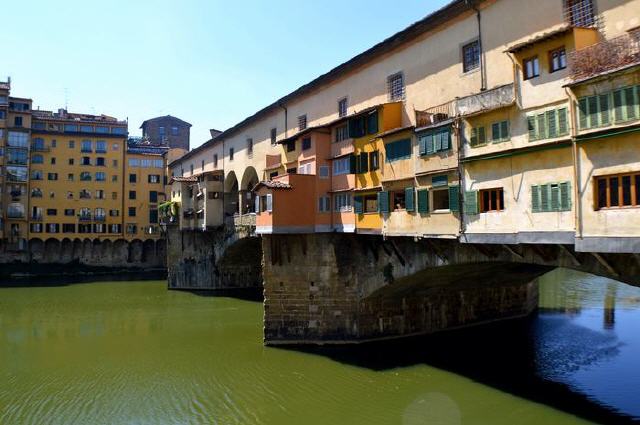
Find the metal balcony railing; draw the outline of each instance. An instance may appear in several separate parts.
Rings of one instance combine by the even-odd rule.
[[[78,215],[79,221],[85,222],[93,220],[92,219],[91,215],[79,215],[79,217]]]
[[[569,53],[568,58],[571,79],[575,81],[582,80],[632,65],[640,64],[640,30],[636,30],[609,40],[606,40],[582,49]]]
[[[50,151],[50,148],[44,145],[40,144],[31,144],[31,151],[38,152],[46,152]]]
[[[438,124],[439,123],[454,118],[455,115],[453,102],[449,102],[420,111],[415,110],[417,127],[424,127]]]

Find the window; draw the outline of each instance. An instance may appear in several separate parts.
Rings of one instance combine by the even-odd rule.
[[[495,188],[493,189],[485,189],[479,191],[480,205],[480,212],[500,211],[504,210],[504,194],[502,188]]]
[[[484,125],[479,127],[475,127],[471,129],[471,133],[469,143],[471,147],[481,146],[486,144],[486,131]]]
[[[475,40],[465,45],[462,48],[463,70],[464,73],[480,68],[480,45],[479,40]]]
[[[112,192],[112,197],[111,195],[112,200],[117,200],[118,198],[118,192]]]
[[[52,141],[51,139],[51,147],[54,148],[57,146],[57,142],[54,138]]]
[[[568,122],[568,109],[565,107],[555,109],[546,111],[532,115],[527,115],[527,121],[529,141],[539,140],[549,138],[553,138],[566,135],[569,133]]]
[[[403,72],[398,72],[387,77],[387,85],[388,97],[391,102],[404,100],[405,96],[405,90],[404,77]]]
[[[130,190],[128,195],[128,199],[133,200],[137,199],[136,198],[136,191]]]
[[[94,130],[93,126],[87,125],[81,125],[80,127],[80,131],[82,132],[89,133],[93,133],[94,131]]]
[[[102,221],[105,220],[106,214],[106,210],[102,208],[96,208],[95,211],[95,219],[98,220]]]
[[[352,173],[351,160],[352,156],[346,156],[341,158],[333,160],[333,175],[341,175],[348,174]]]
[[[349,138],[349,129],[347,124],[345,124],[335,128],[335,142],[339,142],[345,140]]]
[[[136,215],[136,207],[129,207],[128,210],[128,216],[131,217],[135,217]]]
[[[160,175],[157,175],[151,174],[149,175],[148,176],[148,183],[156,184],[160,183]]]
[[[106,174],[103,172],[96,172],[95,175],[95,181],[99,181],[101,182],[106,180]]]
[[[43,172],[40,170],[32,170],[31,173],[31,180],[43,180]]]
[[[81,172],[80,175],[80,180],[83,181],[91,181],[92,177],[90,172]]]
[[[229,160],[232,161],[233,161],[234,155],[234,148],[229,148]]]
[[[277,128],[272,128],[270,131],[270,139],[272,147],[277,145]]]
[[[329,212],[331,211],[330,202],[330,198],[327,196],[320,196],[318,199],[318,211],[321,212]]]
[[[406,205],[405,201],[406,199],[404,190],[400,191],[395,191],[391,192],[391,196],[393,209],[395,211],[401,210],[405,210]]]
[[[92,152],[92,142],[89,140],[82,140],[81,145],[81,152]]]
[[[149,212],[149,223],[158,223],[158,210],[156,209],[150,209]]]
[[[523,78],[526,80],[534,78],[539,76],[539,60],[537,56],[523,60]]]
[[[378,211],[378,199],[377,195],[367,195],[363,197],[364,211],[364,213],[377,213]]]
[[[562,69],[565,69],[567,65],[566,52],[564,47],[554,50],[549,53],[550,73],[552,73]]]
[[[174,136],[178,136],[178,127],[176,126],[172,126],[171,129],[172,135]]]
[[[50,158],[50,163],[51,165],[55,165],[56,163],[56,159],[57,158],[54,157]]]
[[[69,199],[73,199],[73,195],[74,196],[72,191],[67,191],[66,198]]]
[[[385,144],[386,160],[388,162],[392,162],[400,160],[407,159],[411,157],[411,139],[403,139],[401,140]]]
[[[112,177],[111,181],[115,183],[116,182],[118,181],[118,176],[116,175],[112,175]]]
[[[102,140],[98,140],[96,143],[96,150],[94,150],[98,153],[106,153],[107,151],[107,146],[106,141]]]
[[[73,173],[69,173],[67,177],[67,180],[70,181],[74,181],[74,175]]]
[[[319,166],[319,178],[324,179],[328,179],[329,177],[329,167],[325,165],[321,165],[323,166]]]
[[[298,171],[299,174],[303,174],[308,175],[313,174],[312,163],[306,163],[300,165]]]
[[[91,161],[90,157],[86,157],[86,156],[81,158],[81,165],[91,165]]]
[[[47,215],[50,216],[56,216],[57,214],[57,209],[47,209],[46,212]]]
[[[156,191],[150,191],[149,194],[149,202],[152,203],[157,203],[158,201],[158,192]]]
[[[88,190],[84,189],[79,192],[79,198],[82,199],[89,199],[91,198],[91,194]]]
[[[574,27],[589,27],[595,24],[594,10],[592,0],[567,0],[563,1],[565,21]]]
[[[289,152],[295,151],[295,140],[290,140],[286,142],[286,151]]]
[[[58,173],[48,173],[48,180],[53,181],[59,180],[58,179]]]
[[[121,233],[121,225],[119,224],[111,224],[107,226],[109,227],[109,233]]]
[[[42,198],[42,193],[41,189],[37,188],[33,188],[31,191],[31,197],[34,198]]]
[[[119,210],[115,209],[111,209],[110,211],[109,209],[109,216],[114,217],[118,217],[119,215]]]
[[[218,154],[214,154],[213,157],[213,167],[216,168],[218,167]]]
[[[117,168],[118,166],[118,161],[117,159],[113,159],[112,162],[112,167]]]
[[[418,134],[419,150],[419,155],[428,155],[444,151],[450,150],[452,145],[451,142],[451,131],[450,127],[446,127],[438,129]]]
[[[129,168],[130,167],[139,167],[140,165],[140,161],[139,159],[131,158],[128,161]]]
[[[431,191],[433,202],[433,210],[437,211],[438,210],[449,210],[449,206],[450,192],[448,188],[443,189],[435,190]]]
[[[14,126],[17,127],[22,127],[23,125],[23,117],[19,116],[15,116],[17,117],[14,117]]]
[[[135,174],[129,174],[129,183],[136,183],[137,181],[137,175]]]
[[[307,127],[307,116],[305,113],[304,115],[300,115],[298,118],[298,127],[299,131],[305,130]]]
[[[7,166],[5,169],[7,181],[18,182],[27,182],[27,168],[18,166]],[[34,174],[39,175],[39,180],[42,180],[42,172],[34,170]]]
[[[33,233],[41,233],[42,231],[42,223],[31,223],[30,226],[30,232]]]
[[[531,186],[531,196],[532,212],[569,211],[571,210],[571,187],[570,182],[563,182],[561,183],[552,183],[540,185],[535,185]]]
[[[63,223],[62,232],[65,233],[75,233],[75,228],[76,228],[75,224],[71,223]]]
[[[492,142],[498,142],[505,141],[510,139],[509,125],[509,121],[505,120],[505,121],[496,122],[491,125],[491,138]]]
[[[59,224],[57,223],[50,223],[46,224],[46,229],[47,233],[58,233],[59,231]]]
[[[205,160],[203,160],[205,159],[201,160],[201,171],[204,171],[205,165]]]
[[[68,165],[74,165],[74,158],[69,158],[68,161]]]
[[[28,157],[27,151],[22,149],[7,149],[7,163],[17,165],[27,165]]]
[[[96,192],[95,199],[105,199],[105,194],[104,190],[103,190],[99,189],[101,190],[96,190]]]
[[[43,164],[43,156],[38,154],[34,154],[31,158],[31,163],[34,164]]]
[[[252,157],[253,153],[253,140],[252,138],[248,138],[247,141],[247,153],[249,157]]]
[[[10,147],[15,147],[28,148],[28,133],[19,132],[13,131],[9,131],[8,134],[7,145]]]
[[[64,132],[77,132],[78,130],[78,126],[74,124],[65,124],[64,127]]]
[[[640,172],[628,174],[623,174],[594,177],[595,201],[596,199],[595,208],[597,210],[607,208],[615,208],[636,207],[640,206]]]
[[[347,99],[346,97],[341,99],[338,102],[338,116],[341,117],[345,117],[347,114]]]
[[[95,132],[98,133],[109,133],[109,128],[107,127],[102,126],[98,126],[95,128]]]
[[[334,211],[339,212],[347,212],[352,210],[352,199],[351,194],[347,193],[341,194],[334,194]]]
[[[68,142],[68,147],[71,149],[75,148],[75,141],[71,140],[69,141]]]
[[[64,215],[67,216],[74,216],[75,214],[75,210],[73,209],[65,209],[64,211]]]
[[[303,138],[302,143],[302,150],[307,150],[311,148],[311,138],[309,137],[305,137],[307,138]]]
[[[369,155],[367,152],[363,152],[358,155],[357,156],[358,159],[357,164],[357,171],[359,174],[369,172]]]

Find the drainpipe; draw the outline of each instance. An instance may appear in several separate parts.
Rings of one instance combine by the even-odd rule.
[[[286,107],[280,102],[278,102],[278,106],[282,108],[284,110],[285,124],[285,129],[284,127],[285,133],[285,140],[288,136],[288,111]]]
[[[581,193],[580,189],[581,183],[580,178],[581,178],[578,166],[578,152],[576,139],[577,131],[576,112],[575,107],[577,99],[570,87],[565,87],[565,90],[569,99],[569,112],[571,123],[571,134],[572,148],[573,166],[574,188],[573,192],[575,201],[575,208],[574,212],[575,224],[578,238],[582,239],[583,235],[583,231]]]
[[[458,113],[454,121],[454,126],[457,142],[457,153],[458,165],[457,169],[459,181],[458,201],[460,220],[460,224],[459,229],[460,237],[464,237],[466,229],[464,218],[464,200],[465,186],[463,169],[462,156],[463,143],[461,135],[461,125],[462,119]]]
[[[481,82],[481,86],[480,90],[484,92],[487,88],[486,77],[486,69],[485,64],[483,47],[482,40],[482,36],[481,15],[480,11],[476,5],[476,0],[465,0],[465,4],[474,11],[476,12],[478,29],[478,42],[480,53],[480,62]]]

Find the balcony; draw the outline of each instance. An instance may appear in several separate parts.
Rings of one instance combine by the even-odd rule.
[[[570,72],[570,77],[574,82],[583,80],[603,74],[608,73],[634,65],[640,64],[640,30],[636,30],[609,40],[606,40],[582,49],[569,53],[568,60]]]
[[[50,148],[42,144],[31,144],[31,151],[38,152],[49,152],[50,150]]]
[[[97,215],[96,215],[94,219],[97,222],[104,222],[106,220],[106,216],[102,215],[103,216]]]
[[[91,215],[87,214],[82,214],[78,216],[79,220],[79,221],[83,222],[87,222],[92,220],[92,219]]]
[[[24,212],[20,211],[16,211],[8,210],[7,213],[7,218],[12,219],[21,219],[25,218],[25,216]]]
[[[43,217],[42,214],[37,214],[33,215],[33,213],[30,217],[30,220],[35,221],[42,221]]]
[[[449,102],[423,110],[415,110],[416,118],[416,128],[434,126],[445,121],[452,119],[455,115],[453,102]]]
[[[472,95],[457,99],[455,102],[456,112],[462,116],[468,116],[478,114],[513,105],[515,102],[515,93],[513,83],[501,86]]]

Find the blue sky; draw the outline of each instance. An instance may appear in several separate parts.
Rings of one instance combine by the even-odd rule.
[[[140,134],[139,126],[144,119],[160,115],[171,114],[192,123],[191,144],[193,148],[208,140],[208,128],[225,129],[298,87],[425,16],[448,1],[406,0],[395,2],[376,0],[271,1],[175,0],[108,0],[102,3],[75,0],[55,1],[36,0],[28,2],[4,2],[3,7],[3,58],[0,64],[0,80],[12,76],[12,95],[33,98],[35,107],[55,110],[68,102],[69,111],[112,115],[129,121],[130,133]]]

